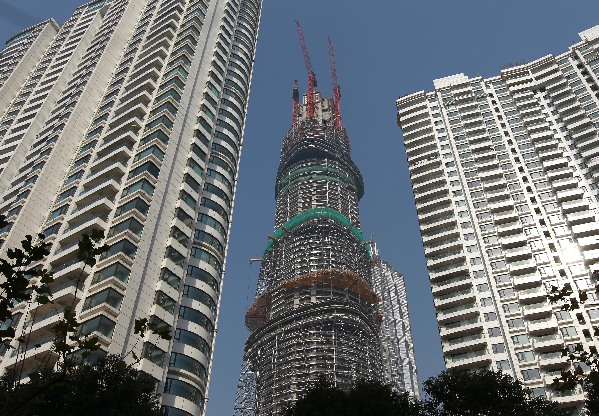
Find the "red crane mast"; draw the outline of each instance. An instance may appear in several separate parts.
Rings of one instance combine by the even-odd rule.
[[[333,46],[330,38],[328,38],[329,56],[332,74],[333,87],[334,97],[334,119],[336,128],[341,129],[341,120],[340,103],[341,95],[337,77],[336,64]]]
[[[302,28],[300,24],[299,20],[296,19],[295,21],[302,50],[306,67],[308,74],[308,83],[307,106],[307,115],[310,120],[314,117],[314,111],[315,107],[314,100],[314,90],[317,85],[316,77],[314,72],[312,66],[311,60],[308,51]]]
[[[299,92],[298,83],[296,79],[295,81],[292,93],[293,106],[292,121],[292,126],[295,131],[299,121]]]

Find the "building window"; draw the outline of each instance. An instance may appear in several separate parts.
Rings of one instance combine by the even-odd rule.
[[[573,326],[569,326],[565,327],[559,328],[563,336],[566,337],[574,337],[578,335],[575,327]]]
[[[484,317],[485,321],[496,321],[497,319],[497,314],[493,312],[488,312],[490,313],[484,313]]]
[[[519,304],[516,302],[512,303],[504,304],[503,303],[502,308],[505,314],[519,312]]]
[[[490,328],[488,329],[488,333],[489,337],[496,337],[501,336],[501,333],[500,328],[496,327],[494,328]]]
[[[535,360],[535,356],[533,352],[534,351],[522,351],[516,353],[517,358],[519,362],[523,363],[530,362]]]
[[[499,371],[510,370],[511,367],[508,360],[499,360],[501,361],[497,361],[496,364],[497,368]]]
[[[556,311],[555,314],[557,320],[559,321],[573,319],[568,311]]]
[[[492,345],[492,349],[493,353],[503,353],[506,351],[505,344],[501,343],[497,344]]]
[[[510,329],[520,328],[524,327],[524,320],[521,318],[517,318],[513,319],[507,320],[507,324]]]
[[[527,334],[519,334],[521,335],[516,335],[512,337],[512,340],[515,345],[524,345],[529,343],[531,341],[530,340]]]
[[[183,381],[171,378],[167,378],[165,382],[164,393],[171,394],[180,397],[184,398],[201,407],[203,403],[204,398],[200,390],[189,384]]]
[[[521,373],[524,381],[540,379],[541,378],[539,369],[529,369],[527,370],[522,370]]]

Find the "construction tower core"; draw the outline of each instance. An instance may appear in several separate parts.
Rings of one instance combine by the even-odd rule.
[[[363,178],[351,158],[349,140],[344,128],[336,125],[333,99],[323,99],[315,91],[313,116],[309,118],[307,97],[297,108],[297,120],[284,139],[275,190],[276,200],[275,232],[269,237],[263,255],[255,301],[246,314],[246,325],[252,333],[246,343],[242,381],[247,391],[238,398],[235,414],[250,414],[261,415],[277,415],[302,396],[319,376],[324,375],[340,388],[349,387],[352,382],[364,378],[381,378],[380,350],[378,337],[380,317],[376,309],[378,298],[372,288],[370,246],[360,231],[358,203],[363,194]]]

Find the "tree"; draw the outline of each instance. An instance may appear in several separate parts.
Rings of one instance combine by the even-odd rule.
[[[523,387],[522,383],[508,375],[490,370],[471,371],[463,370],[448,370],[441,373],[436,377],[431,378],[424,382],[424,389],[428,396],[426,403],[427,413],[431,416],[565,416],[570,414],[558,408],[556,404],[542,397],[533,397],[529,389]]]
[[[155,380],[132,367],[143,359],[136,355],[133,349],[123,356],[110,356],[96,364],[92,364],[87,361],[91,354],[100,348],[97,337],[82,333],[75,312],[75,301],[62,312],[62,317],[52,329],[54,337],[53,349],[58,355],[58,361],[43,361],[33,372],[29,373],[27,382],[21,382],[22,374],[17,371],[3,375],[0,381],[0,416],[47,414],[52,405],[60,403],[73,403],[73,393],[78,394],[77,401],[102,404],[101,398],[123,396],[118,408],[125,410],[129,408],[134,409],[120,414],[153,415],[157,402],[156,395],[148,396],[148,391],[155,392]],[[4,322],[0,331],[0,343],[6,348],[15,348],[10,344],[16,341],[18,348],[27,351],[30,337],[25,333],[16,339],[12,309],[21,302],[29,303],[28,310],[35,310],[38,306],[53,303],[50,287],[54,281],[53,273],[42,268],[41,263],[49,253],[50,244],[45,242],[45,235],[39,234],[36,239],[28,234],[21,243],[21,248],[8,248],[7,259],[0,259],[0,322]],[[94,266],[99,255],[108,250],[108,246],[100,244],[104,237],[103,232],[93,229],[90,234],[83,234],[78,244],[78,260],[83,263],[82,268]],[[134,333],[143,337],[148,331],[166,339],[171,339],[170,330],[161,327],[145,318],[135,320]],[[83,284],[83,274],[83,268],[76,282],[76,293]],[[63,410],[60,414],[95,414],[90,410],[67,413]],[[135,388],[128,387],[126,381],[135,380],[141,384]],[[0,214],[0,229],[7,225],[5,216]],[[20,364],[26,357],[25,352],[15,368],[23,368]],[[133,359],[128,365],[124,360],[129,354]],[[105,372],[105,377],[100,374],[99,369]],[[140,403],[147,407],[139,407]]]
[[[349,390],[345,391],[332,385],[326,378],[320,377],[313,387],[284,414],[288,416],[400,416],[424,416],[421,412],[421,406],[419,402],[409,397],[408,393],[396,393],[391,386],[377,381],[361,380],[354,384]]]
[[[156,391],[156,382],[150,375],[121,364],[121,359],[117,356],[109,356],[94,363],[80,362],[70,368],[63,382],[56,383],[52,382],[63,375],[61,370],[47,369],[29,383],[20,385],[12,382],[10,374],[5,376],[3,381],[8,389],[3,392],[8,395],[2,398],[6,406],[14,409],[10,416],[116,416],[125,415],[148,416],[160,416],[159,397]],[[10,386],[17,386],[13,390]]]
[[[564,360],[570,364],[569,368],[562,371],[560,377],[555,378],[552,385],[558,391],[572,390],[580,385],[586,393],[585,406],[590,415],[599,415],[599,353],[595,347],[592,347],[587,350],[580,343],[574,346],[569,346],[563,349],[562,353]],[[570,284],[568,282],[560,288],[552,286],[548,298],[551,303],[562,304],[561,310],[568,312],[577,311],[588,299],[588,294],[583,290],[579,290],[576,294]],[[599,337],[599,327],[594,326],[592,337],[596,339]],[[599,272],[595,271],[592,276],[597,282],[599,279]],[[599,283],[595,288],[595,293],[599,294]]]

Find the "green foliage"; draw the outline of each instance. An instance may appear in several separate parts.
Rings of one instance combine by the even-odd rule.
[[[49,288],[48,284],[53,282],[52,274],[45,270],[33,267],[31,265],[45,258],[49,253],[50,244],[44,242],[44,236],[40,234],[38,243],[33,243],[33,237],[28,235],[21,242],[21,248],[11,248],[7,250],[8,260],[0,258],[0,273],[3,281],[0,285],[0,322],[5,322],[10,320],[12,316],[11,308],[20,302],[32,300],[34,293],[36,302],[42,304],[49,302]],[[11,325],[0,331],[0,343],[7,343],[15,337],[15,332]],[[0,227],[5,227],[7,223],[4,215],[0,215]],[[33,278],[38,283],[29,283]]]
[[[380,382],[363,380],[359,381],[347,391],[335,387],[322,376],[302,399],[298,400],[293,407],[287,409],[285,416],[336,416],[340,415],[347,416],[418,416],[423,415],[421,406],[419,402],[410,398],[407,393],[397,393],[388,385]]]
[[[162,339],[170,340],[172,337],[170,333],[172,329],[162,327],[159,323],[150,321],[146,318],[140,318],[135,321],[134,330],[134,334],[138,334],[143,338],[148,331],[154,334],[158,335]]]
[[[127,365],[117,356],[108,356],[93,364],[81,362],[68,366],[69,370],[64,374],[63,369],[43,371],[27,384],[16,386],[12,375],[4,376],[0,382],[3,387],[0,399],[4,405],[0,415],[23,416],[118,416],[125,415],[148,416],[159,416],[159,397],[156,392],[156,381],[150,376]]]
[[[99,242],[104,238],[104,232],[93,228],[90,234],[83,234],[78,243],[78,259],[91,267],[92,267],[97,263],[96,257],[107,251],[110,247],[107,245],[98,246]]]
[[[561,391],[571,390],[580,385],[587,393],[585,405],[590,415],[599,415],[599,354],[596,348],[586,350],[582,344],[578,344],[573,347],[567,347],[562,350],[562,354],[564,361],[571,364],[570,368],[562,371],[560,377],[555,378],[552,385],[556,390]],[[570,284],[566,284],[561,288],[552,286],[548,299],[553,303],[562,303],[561,309],[565,311],[577,311],[588,299],[587,292],[579,291],[575,294]],[[599,327],[593,327],[593,337],[597,338],[599,335]],[[594,272],[592,277],[597,281],[599,278],[599,272]],[[594,291],[599,294],[599,284]]]
[[[135,362],[128,366],[122,357],[111,357],[93,365],[86,362],[92,353],[100,349],[97,336],[81,334],[81,325],[76,316],[73,304],[64,308],[63,316],[52,329],[54,335],[53,350],[60,356],[56,367],[46,367],[47,363],[41,363],[37,370],[29,374],[29,383],[20,383],[21,374],[7,374],[0,378],[0,416],[27,415],[111,415],[132,414],[145,416],[158,415],[154,379],[131,368],[142,359],[130,350]],[[0,330],[0,342],[9,348],[16,335],[12,320],[12,308],[22,302],[31,302],[30,310],[34,310],[37,306],[52,303],[50,285],[55,281],[52,273],[37,266],[49,253],[50,244],[44,241],[44,235],[40,234],[34,242],[33,236],[26,236],[18,249],[7,249],[8,260],[0,258],[0,271],[3,282],[0,286],[0,322],[4,322],[5,329]],[[97,257],[108,250],[108,246],[99,244],[104,238],[104,232],[93,229],[91,233],[81,235],[78,247],[78,260],[91,267],[95,266]],[[144,336],[148,331],[166,339],[171,339],[168,331],[151,324],[146,318],[135,322],[135,333]],[[21,336],[17,340],[23,348],[27,348],[28,336]],[[0,215],[0,227],[7,226],[5,216]],[[77,281],[76,291],[82,284],[83,270]],[[81,361],[74,362],[72,358],[77,353]]]
[[[412,398],[406,393],[396,393],[390,385],[374,381],[360,380],[347,391],[335,387],[322,377],[305,395],[286,411],[285,416],[568,416],[569,413],[558,408],[556,404],[542,397],[532,397],[530,390],[523,387],[522,383],[505,374],[488,370],[474,371],[465,371],[449,370],[425,381],[424,387],[428,397],[424,402]]]
[[[424,384],[424,389],[428,396],[426,404],[427,414],[431,416],[567,416],[568,413],[558,409],[556,405],[542,397],[532,398],[530,390],[523,387],[521,382],[506,374],[489,370],[471,371],[449,370],[443,372],[436,377],[428,379]]]

